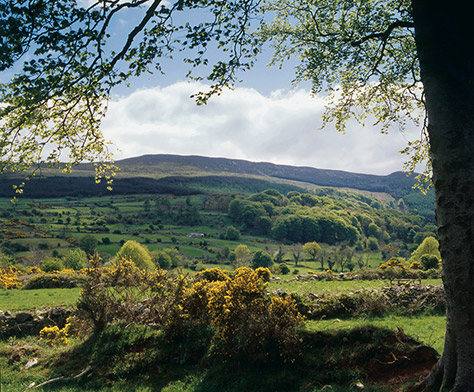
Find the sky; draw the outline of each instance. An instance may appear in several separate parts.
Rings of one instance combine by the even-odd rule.
[[[382,134],[368,122],[365,127],[353,121],[349,122],[346,134],[338,133],[330,124],[321,130],[321,119],[325,103],[323,97],[312,97],[308,90],[301,88],[293,89],[276,89],[267,93],[252,87],[238,87],[210,100],[206,106],[197,106],[190,96],[206,87],[196,82],[176,81],[169,84],[165,81],[161,84],[154,84],[114,98],[111,102],[102,127],[106,137],[114,142],[122,151],[114,155],[116,159],[135,156],[160,153],[245,159],[251,161],[312,167],[382,175],[402,170],[405,157],[397,152],[406,147],[408,140],[413,140],[420,132],[414,128],[403,131],[393,128],[388,135]]]

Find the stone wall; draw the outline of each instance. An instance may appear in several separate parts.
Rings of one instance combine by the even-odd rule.
[[[59,328],[63,328],[66,323],[66,320],[72,312],[61,307],[52,308],[25,312],[20,312],[13,314],[8,311],[4,312],[0,310],[0,338],[19,337],[30,335],[37,335],[44,327],[57,325]]]

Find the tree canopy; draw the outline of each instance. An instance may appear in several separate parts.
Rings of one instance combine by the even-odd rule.
[[[442,258],[439,251],[439,244],[437,240],[430,236],[423,240],[423,241],[412,254],[410,261],[420,261],[424,255],[430,255],[435,256],[438,260]]]
[[[386,134],[393,125],[403,129],[407,122],[413,122],[421,128],[420,140],[411,141],[403,152],[411,156],[405,167],[410,172],[415,171],[415,166],[428,157],[428,144],[424,96],[414,34],[414,26],[410,0],[359,1],[329,0],[318,1],[296,0],[271,1],[267,0],[263,9],[276,15],[274,20],[263,24],[257,33],[262,40],[272,44],[275,52],[272,64],[280,65],[292,56],[300,61],[295,70],[296,76],[294,82],[311,81],[313,93],[328,93],[328,103],[323,122],[334,124],[338,130],[345,132],[347,121],[351,118],[363,123],[369,119]],[[420,185],[427,184],[429,177],[419,177]],[[429,174],[431,167],[428,159],[425,174]]]
[[[207,0],[166,2],[159,0],[134,0],[130,1],[100,0],[89,2],[74,0],[35,0],[0,3],[0,65],[0,71],[7,71],[8,78],[0,86],[0,163],[0,172],[26,170],[41,164],[58,165],[61,160],[68,162],[62,167],[67,171],[75,164],[82,161],[99,161],[96,171],[99,178],[103,176],[109,180],[114,173],[109,142],[104,139],[100,126],[113,87],[151,70],[161,71],[160,58],[172,58],[173,52],[186,49],[185,62],[204,73],[212,84],[209,92],[204,92],[195,98],[204,103],[210,93],[218,93],[223,86],[235,82],[235,70],[249,68],[259,48],[253,44],[256,39],[248,34],[248,27],[259,6],[259,1],[228,2]],[[119,19],[131,13],[140,20],[128,32],[121,31],[122,42],[112,43],[113,29]],[[220,60],[212,64],[208,60],[207,50],[209,46],[218,47],[223,54]],[[190,75],[201,80],[202,74]]]
[[[114,263],[122,259],[131,260],[139,269],[154,270],[156,266],[153,264],[152,259],[147,249],[139,243],[135,241],[130,240],[125,242],[114,258]]]

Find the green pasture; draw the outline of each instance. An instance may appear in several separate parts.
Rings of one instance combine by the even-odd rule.
[[[18,243],[27,246],[27,245],[36,247],[40,244],[47,244],[48,248],[67,247],[71,245],[68,241],[60,238],[46,238],[32,237],[27,238],[21,238],[10,241],[13,243]]]
[[[97,248],[102,255],[102,253],[106,253],[108,254],[112,257],[120,250],[121,246],[120,244],[115,243],[111,244],[113,243],[109,244],[99,244]]]
[[[226,214],[200,208],[206,195],[197,195],[189,197],[169,197],[171,206],[191,205],[198,208],[203,223],[198,226],[179,226],[169,217],[157,215],[153,195],[121,195],[76,199],[66,198],[33,200],[29,199],[19,200],[17,204],[11,204],[8,199],[0,199],[0,205],[12,211],[12,217],[26,221],[31,220],[36,226],[36,234],[30,226],[22,229],[28,238],[13,240],[34,246],[41,242],[48,244],[48,251],[57,248],[60,255],[71,245],[60,238],[71,236],[77,242],[86,234],[93,234],[99,243],[98,250],[104,254],[114,255],[119,249],[121,241],[135,240],[152,250],[178,246],[181,252],[190,259],[200,258],[203,262],[212,258],[216,258],[216,254],[195,245],[202,241],[206,241],[208,249],[218,250],[219,248],[228,247],[233,250],[240,244],[247,245],[252,253],[263,249],[272,255],[281,247],[286,253],[283,259],[293,273],[305,274],[311,271],[317,272],[321,270],[319,261],[301,261],[296,266],[290,251],[291,245],[279,243],[268,237],[244,235],[237,242],[219,238],[232,223]],[[381,251],[364,253],[362,257],[369,267],[377,267],[382,261]],[[26,216],[26,210],[36,208],[43,215]],[[205,233],[205,238],[188,238],[189,233]],[[32,253],[23,252],[15,254],[19,258],[27,259]],[[322,243],[323,250],[331,253],[336,249]],[[103,245],[100,240],[107,236],[112,244]],[[145,203],[150,200],[150,213],[145,213]],[[101,226],[96,224],[97,220],[111,222]],[[356,264],[360,254],[354,256],[352,263]],[[115,230],[120,230],[123,234],[113,234]],[[39,234],[47,238],[33,237]],[[57,223],[60,218],[64,224]],[[6,220],[13,219],[9,216]],[[332,269],[340,268],[336,266]]]
[[[15,289],[5,290],[0,290],[0,310],[14,312],[39,309],[50,307],[72,307],[76,302],[79,296],[80,288],[70,288],[66,289],[46,289],[24,290]]]
[[[316,321],[311,320],[306,322],[306,329],[313,331],[342,330],[368,325],[373,325],[379,327],[383,327],[395,330],[399,327],[403,329],[404,333],[418,340],[424,344],[432,347],[438,351],[438,353],[442,353],[444,341],[446,316],[434,315],[399,316],[393,315],[388,315],[385,317],[361,318],[355,318],[343,320],[337,319],[332,319]]]
[[[144,207],[143,204],[129,203],[116,203],[115,206],[116,207],[122,212],[129,212],[144,211]]]
[[[287,276],[281,276],[280,274],[281,280],[272,280],[269,286],[269,290],[276,290],[281,289],[290,293],[297,293],[302,294],[311,292],[316,294],[331,293],[331,294],[338,293],[348,292],[365,289],[377,289],[390,286],[390,280],[362,280],[340,281],[322,281],[317,280],[301,281],[293,280]],[[441,279],[427,279],[421,281],[423,285],[442,285]]]

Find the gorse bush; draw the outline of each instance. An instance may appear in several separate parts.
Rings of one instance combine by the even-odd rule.
[[[6,267],[0,269],[0,288],[7,289],[18,288],[20,287],[22,283],[19,278],[20,271],[15,267]]]
[[[160,315],[165,310],[159,309],[164,303],[157,308],[155,298],[160,295],[166,286],[162,283],[166,277],[164,271],[158,270],[151,272],[137,268],[132,260],[119,259],[110,267],[99,268],[100,260],[96,258],[90,261],[91,265],[85,272],[87,280],[83,286],[76,310],[76,316],[84,321],[84,325],[96,330],[102,329],[109,324],[118,321],[134,322],[138,323],[147,321],[152,318],[157,320],[161,319]],[[147,312],[144,312],[144,304],[148,301]]]
[[[40,340],[46,341],[46,344],[52,347],[69,344],[69,338],[68,340],[70,326],[69,319],[64,327],[60,329],[58,326],[44,327],[40,332]]]
[[[78,287],[84,283],[86,278],[85,277],[83,271],[75,271],[71,269],[65,269],[61,271],[56,271],[46,272],[37,267],[33,267],[28,271],[29,275],[23,284],[23,289],[35,289],[58,288],[69,288]]]
[[[64,269],[64,265],[62,260],[58,258],[54,257],[52,258],[47,258],[41,261],[40,265],[40,269],[43,271],[47,272],[56,271],[60,271]]]
[[[136,324],[152,325],[161,329],[168,341],[182,342],[184,347],[191,336],[200,336],[211,344],[211,353],[220,357],[251,361],[271,361],[276,360],[293,361],[298,355],[298,330],[303,324],[304,318],[297,310],[296,303],[292,297],[282,298],[268,295],[266,290],[271,272],[265,268],[254,269],[243,267],[233,272],[229,272],[216,268],[202,271],[193,276],[168,273],[159,269],[151,272],[139,269],[131,261],[121,260],[111,267],[99,268],[97,263],[89,268],[87,274],[88,281],[84,286],[77,306],[76,317],[91,329],[98,331],[111,324],[121,322]]]

